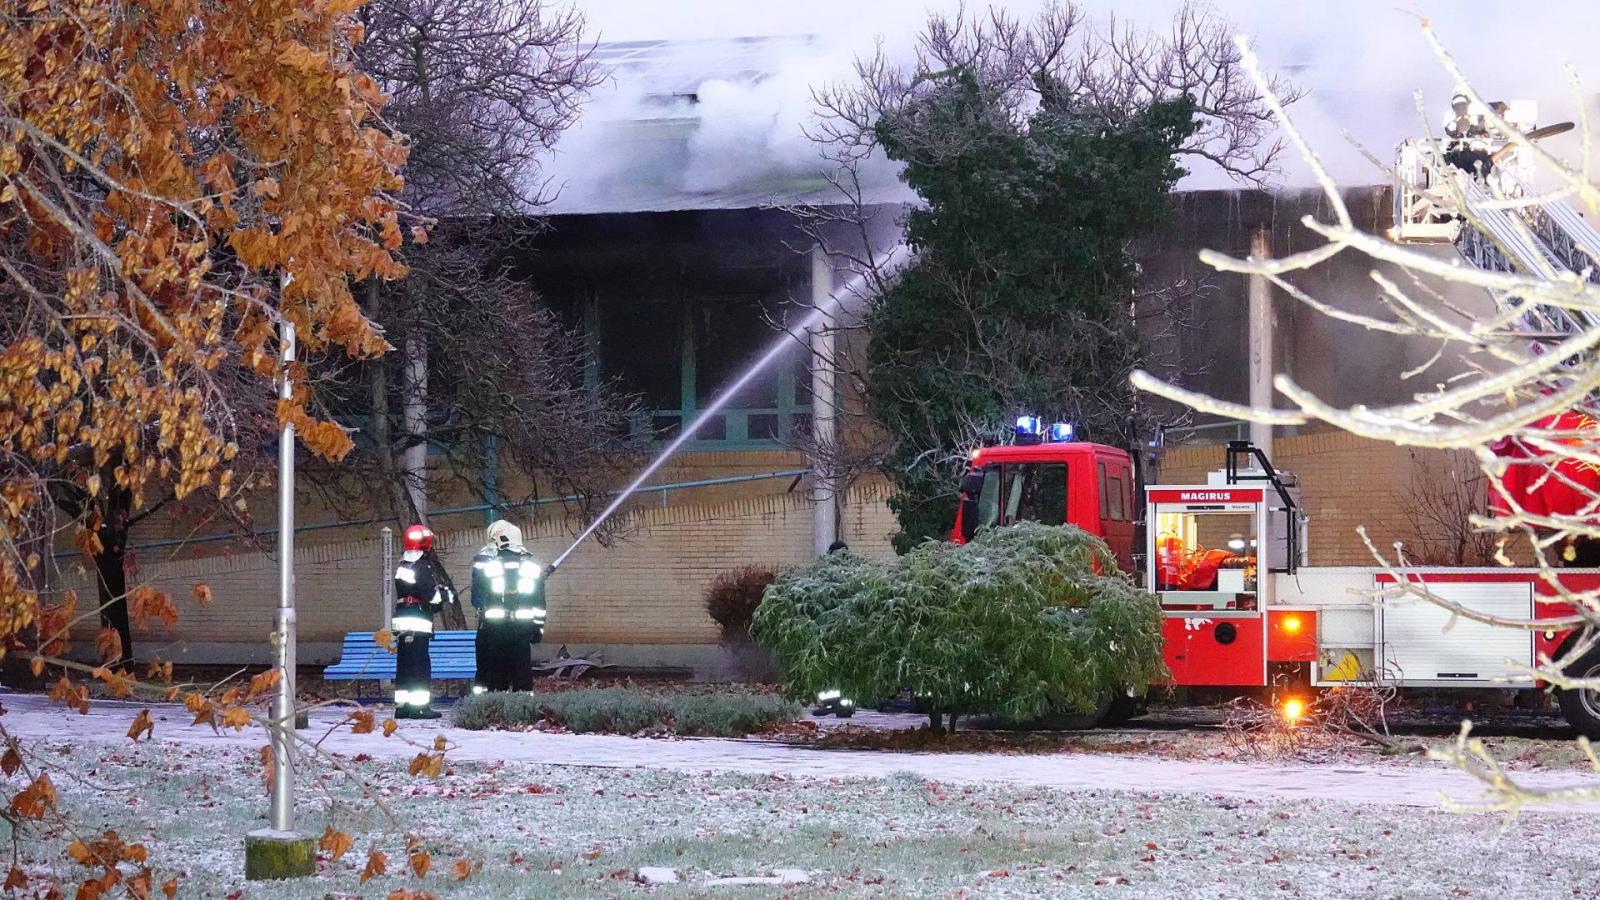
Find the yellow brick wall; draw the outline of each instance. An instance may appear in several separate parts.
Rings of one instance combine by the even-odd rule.
[[[720,573],[745,565],[785,566],[812,556],[812,506],[800,490],[699,504],[647,507],[633,511],[625,533],[609,547],[588,542],[570,557],[550,582],[548,642],[562,643],[647,644],[709,644],[718,641],[717,627],[700,606],[703,590]],[[169,631],[158,624],[134,629],[139,657],[182,658],[184,643],[263,645],[272,629],[278,589],[277,558],[265,553],[249,552],[189,559],[159,559],[147,554],[131,584],[147,583],[174,596],[180,611],[180,622]],[[298,626],[302,643],[338,642],[346,632],[381,628],[383,571],[380,540],[376,537],[303,547],[296,551]],[[842,535],[855,551],[883,555],[893,553],[888,540],[896,525],[885,503],[887,488],[879,481],[853,487],[844,497]],[[485,540],[482,527],[440,530],[438,543],[447,566],[459,588],[469,585],[471,557]],[[542,561],[551,561],[572,539],[564,522],[517,520],[529,549]],[[93,596],[92,584],[81,571],[68,582],[84,598],[79,608],[88,609]],[[198,582],[210,586],[215,600],[202,610],[191,595]]]
[[[747,450],[743,451],[704,451],[681,454],[668,462],[650,480],[655,485],[755,475],[808,468],[804,454],[794,450]],[[385,515],[387,507],[380,503],[335,506],[303,478],[298,489],[295,513],[297,524],[330,526],[300,533],[298,540],[303,547],[356,540],[383,525],[363,521]],[[228,531],[226,522],[214,521],[197,525],[198,516],[215,514],[208,501],[200,500],[191,505],[172,504],[159,511],[140,526],[131,543],[136,545],[153,541],[186,539]],[[739,497],[785,493],[791,480],[774,478],[675,490],[664,494],[645,494],[643,500],[657,506],[698,505]],[[275,528],[277,513],[276,491],[268,485],[247,497],[249,518],[260,528]],[[468,507],[481,502],[457,482],[445,481],[430,498],[430,507],[437,509]],[[470,528],[484,522],[483,511],[432,517],[434,529]],[[225,542],[194,543],[181,551],[185,557],[201,557],[230,552]],[[508,502],[526,496],[526,481],[510,474],[502,481],[501,492]],[[559,503],[523,509],[525,518],[559,518],[565,513]],[[71,535],[63,535],[57,546],[61,549],[71,548]],[[619,477],[618,489],[633,475],[629,472]]]
[[[1317,566],[1374,565],[1374,558],[1355,530],[1362,525],[1379,549],[1388,554],[1396,540],[1413,543],[1416,530],[1404,513],[1407,496],[1416,469],[1444,463],[1444,451],[1400,447],[1338,431],[1276,438],[1271,460],[1276,468],[1298,476],[1304,508],[1309,517],[1309,563]],[[1204,484],[1207,472],[1224,467],[1224,447],[1218,446],[1170,448],[1160,462],[1159,481],[1166,484]]]

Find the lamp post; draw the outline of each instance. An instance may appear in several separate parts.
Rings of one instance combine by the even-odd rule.
[[[293,829],[294,753],[292,731],[295,726],[296,623],[294,557],[294,425],[287,421],[281,425],[278,472],[279,533],[279,601],[274,638],[277,668],[280,676],[271,706],[269,736],[274,765],[269,827],[246,834],[246,879],[253,880],[305,877],[315,874],[315,841]],[[292,399],[291,369],[296,357],[295,326],[284,316],[280,324],[281,371],[279,381],[279,399]],[[287,274],[280,281],[280,312],[282,291],[290,283]]]

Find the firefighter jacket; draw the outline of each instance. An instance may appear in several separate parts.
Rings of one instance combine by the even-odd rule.
[[[472,604],[478,610],[481,624],[492,625],[506,622],[542,627],[546,617],[545,596],[542,568],[529,552],[519,547],[507,548],[484,547],[473,559]]]
[[[449,599],[450,589],[442,566],[435,555],[427,551],[406,551],[394,573],[394,583],[396,602],[391,624],[395,633],[433,633],[432,615]]]

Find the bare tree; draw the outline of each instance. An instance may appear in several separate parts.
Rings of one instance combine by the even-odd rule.
[[[361,11],[367,34],[358,51],[361,65],[393,99],[385,111],[386,122],[410,141],[404,201],[433,233],[431,241],[415,231],[405,253],[412,274],[401,284],[366,283],[365,309],[402,353],[339,371],[344,410],[369,423],[349,465],[319,474],[319,486],[338,503],[378,504],[397,520],[427,519],[429,496],[451,481],[486,503],[518,504],[541,498],[576,498],[572,507],[583,515],[634,447],[627,435],[633,404],[604,385],[584,385],[584,337],[544,307],[530,287],[509,277],[509,262],[539,227],[538,208],[550,198],[541,170],[542,159],[577,116],[586,93],[602,76],[589,61],[581,13],[534,0],[378,0]]]
[[[541,160],[578,116],[583,98],[602,76],[589,61],[589,49],[584,43],[584,19],[575,8],[557,8],[539,0],[377,0],[360,10],[366,34],[357,51],[359,65],[391,96],[384,118],[410,142],[404,198],[415,212],[432,217],[456,216],[523,215],[544,201]]]
[[[1493,564],[1496,550],[1496,536],[1475,526],[1472,519],[1488,514],[1489,479],[1480,469],[1471,454],[1463,451],[1452,451],[1442,454],[1427,454],[1411,451],[1411,467],[1403,491],[1403,511],[1409,535],[1404,545],[1407,560],[1422,565],[1484,566]]]
[[[1219,270],[1260,275],[1313,310],[1376,332],[1436,342],[1435,359],[1459,358],[1467,372],[1437,385],[1420,381],[1430,365],[1399,375],[1419,383],[1411,401],[1385,406],[1337,407],[1280,373],[1273,383],[1286,408],[1256,408],[1195,394],[1143,372],[1133,376],[1136,387],[1207,413],[1282,426],[1322,421],[1354,434],[1400,446],[1446,450],[1472,460],[1494,493],[1491,509],[1419,510],[1418,516],[1465,514],[1465,525],[1492,541],[1495,561],[1510,565],[1506,551],[1513,537],[1525,538],[1539,577],[1571,611],[1524,618],[1492,615],[1438,595],[1402,573],[1411,560],[1402,546],[1385,552],[1361,529],[1375,560],[1397,583],[1376,599],[1415,596],[1464,619],[1531,631],[1577,631],[1554,658],[1511,664],[1527,685],[1539,680],[1562,691],[1564,703],[1577,692],[1600,690],[1600,597],[1593,591],[1571,589],[1559,576],[1575,542],[1600,540],[1600,482],[1586,475],[1600,465],[1600,431],[1592,425],[1600,408],[1600,241],[1583,221],[1600,217],[1600,185],[1593,180],[1589,122],[1580,118],[1582,158],[1573,165],[1556,158],[1508,118],[1506,110],[1481,98],[1424,20],[1421,31],[1446,71],[1483,115],[1482,139],[1498,145],[1492,154],[1460,156],[1461,145],[1434,138],[1419,100],[1421,138],[1402,145],[1401,164],[1392,169],[1374,160],[1397,183],[1399,227],[1394,235],[1375,235],[1359,228],[1335,182],[1275,97],[1256,60],[1241,43],[1241,65],[1254,79],[1286,135],[1322,189],[1332,221],[1303,220],[1324,243],[1281,258],[1240,260],[1207,251],[1201,258]],[[1464,726],[1454,746],[1433,753],[1481,779],[1491,799],[1470,809],[1516,812],[1527,804],[1600,800],[1598,789],[1535,790],[1519,783]],[[1286,280],[1341,253],[1354,253],[1401,270],[1403,278],[1370,272],[1388,313],[1370,316],[1341,309]],[[1390,238],[1420,227],[1452,239],[1469,266]],[[1474,314],[1451,302],[1443,286],[1481,288],[1495,304],[1491,314]],[[1568,492],[1559,507],[1533,502],[1545,486]],[[1586,107],[1575,71],[1567,68],[1577,110]],[[1582,748],[1597,771],[1600,763],[1585,741]]]

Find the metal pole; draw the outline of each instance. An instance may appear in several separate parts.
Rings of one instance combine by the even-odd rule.
[[[276,768],[271,799],[271,820],[274,831],[285,833],[292,831],[294,762],[290,733],[295,720],[296,628],[294,553],[294,424],[285,421],[280,434],[278,478],[279,528],[278,539],[279,563],[279,605],[277,615],[277,663],[281,674],[271,713],[274,723],[271,733],[271,742]],[[286,318],[282,321],[280,337],[283,369],[281,374],[279,395],[284,401],[292,398],[290,368],[295,360],[296,342],[294,325]]]
[[[839,498],[830,456],[836,449],[834,353],[835,349],[835,305],[833,301],[833,271],[826,254],[820,244],[811,250],[811,290],[813,306],[821,315],[809,338],[812,354],[811,381],[813,442],[818,451],[813,463],[813,545],[816,556],[824,555],[839,538],[838,515]]]
[[[394,533],[392,527],[384,526],[381,530],[381,543],[382,569],[380,573],[380,608],[379,629],[387,628],[394,603],[393,590],[393,574],[395,566],[393,537]]]

